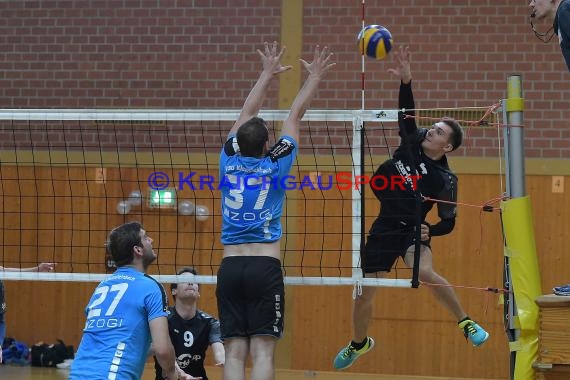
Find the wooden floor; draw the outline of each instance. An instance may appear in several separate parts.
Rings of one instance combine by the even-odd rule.
[[[304,371],[278,370],[275,380],[323,380],[327,379],[336,380],[351,380],[355,379],[360,380],[461,380],[490,380],[488,379],[471,379],[444,377],[399,376],[395,375],[371,374],[360,374],[345,372],[326,372]],[[0,366],[0,380],[66,380],[70,370],[50,368],[40,368],[9,366]],[[221,369],[208,366],[207,370],[210,380],[217,380],[221,379]],[[154,373],[152,368],[148,364],[141,380],[154,380]],[[494,380],[507,380],[505,379],[491,379]]]

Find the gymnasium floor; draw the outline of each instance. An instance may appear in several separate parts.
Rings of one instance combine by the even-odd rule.
[[[361,374],[337,372],[325,372],[278,370],[275,380],[323,380],[327,379],[336,380],[373,380],[371,379],[380,380],[485,380],[483,379],[471,379],[444,377],[429,377],[407,376],[384,375],[372,374]],[[70,371],[60,369],[23,367],[11,366],[0,366],[0,380],[66,380]],[[207,367],[210,380],[217,380],[221,379],[221,369]],[[154,380],[152,367],[148,364],[141,380]],[[505,379],[491,379],[494,380],[507,380]]]

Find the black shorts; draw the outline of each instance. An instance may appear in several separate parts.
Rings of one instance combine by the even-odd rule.
[[[415,244],[415,233],[414,229],[407,226],[399,226],[389,225],[378,230],[373,234],[368,235],[365,247],[361,255],[361,266],[364,273],[373,273],[381,271],[386,272],[390,272],[394,264],[399,257],[404,257],[408,249]],[[430,240],[419,243],[430,248]]]
[[[223,259],[217,274],[217,284],[216,293],[222,338],[247,337],[262,335],[268,335],[280,338],[283,332],[284,310],[285,303],[283,275],[280,260],[266,256],[231,256]]]

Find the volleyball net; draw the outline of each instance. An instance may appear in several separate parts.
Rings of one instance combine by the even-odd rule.
[[[104,246],[111,228],[128,221],[140,221],[153,240],[158,259],[147,272],[164,283],[177,281],[176,270],[183,266],[194,266],[200,274],[196,281],[203,283],[215,283],[223,249],[220,240],[221,214],[219,187],[224,185],[219,176],[219,153],[239,110],[36,110],[0,110],[0,266],[26,268],[42,262],[57,262],[56,273],[0,272],[0,280],[100,281],[116,269]],[[410,287],[412,272],[398,263],[390,279],[362,279],[360,268],[360,251],[364,236],[379,210],[379,203],[368,189],[367,181],[375,170],[399,144],[396,110],[314,110],[307,112],[302,122],[298,156],[290,176],[279,185],[288,189],[283,213],[282,264],[287,285],[364,285]],[[419,126],[429,126],[434,122],[429,119],[446,115],[462,120],[478,120],[482,116],[495,119],[496,114],[486,115],[487,107],[449,110],[419,110]],[[270,127],[270,143],[276,142],[286,111],[270,110],[260,113]]]

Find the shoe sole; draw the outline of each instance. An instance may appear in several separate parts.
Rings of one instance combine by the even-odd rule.
[[[340,370],[338,371],[344,370],[350,367],[356,362],[359,357],[372,350],[375,344],[374,340],[371,338],[369,338],[370,342],[371,342],[369,348],[365,351],[359,354],[350,364],[346,366],[341,368],[337,368],[333,366],[335,369],[336,370]]]
[[[488,339],[489,337],[489,333],[487,332],[485,332],[485,336],[484,339],[477,344],[476,344],[472,342],[472,343],[474,347],[478,347],[485,343]]]

